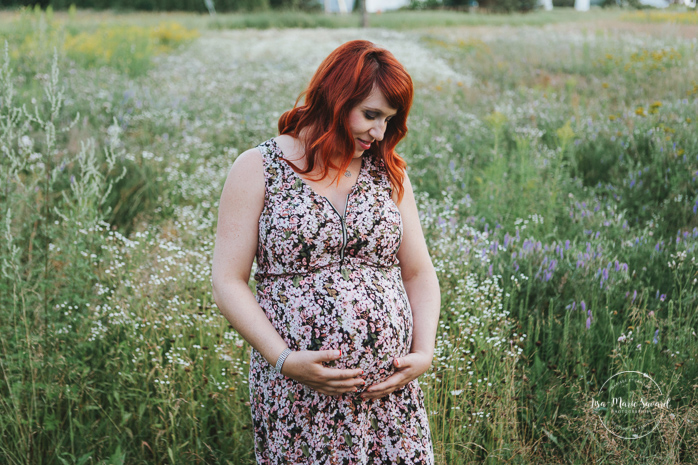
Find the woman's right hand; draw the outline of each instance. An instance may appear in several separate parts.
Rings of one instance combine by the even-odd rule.
[[[342,353],[338,350],[323,350],[321,351],[295,351],[290,353],[283,363],[281,373],[321,393],[334,396],[349,392],[357,392],[357,387],[365,386],[365,380],[359,377],[364,371],[360,369],[340,369],[324,367],[323,363],[339,359]]]

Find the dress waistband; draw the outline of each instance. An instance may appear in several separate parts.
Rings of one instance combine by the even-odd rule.
[[[383,266],[369,262],[357,260],[350,260],[343,263],[339,262],[333,262],[326,265],[311,268],[292,272],[278,273],[270,272],[258,269],[255,273],[254,276],[257,281],[267,278],[275,278],[292,277],[300,275],[305,276],[305,275],[317,273],[325,270],[332,269],[355,268],[367,267],[374,268],[385,273],[390,273],[399,268],[398,264]]]

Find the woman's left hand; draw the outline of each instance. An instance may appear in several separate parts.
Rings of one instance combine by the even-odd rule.
[[[397,370],[391,376],[381,383],[370,386],[361,394],[361,398],[366,400],[380,398],[394,391],[403,387],[427,371],[431,367],[433,356],[420,352],[412,352],[403,357],[396,358],[392,361]]]

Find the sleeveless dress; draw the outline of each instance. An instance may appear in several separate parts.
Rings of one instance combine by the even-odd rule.
[[[399,210],[391,198],[392,189],[382,160],[364,154],[358,179],[347,198],[346,212],[343,217],[326,198],[316,193],[288,164],[274,138],[257,146],[263,156],[265,183],[265,201],[259,224],[256,281],[256,299],[270,321],[292,350],[341,350],[341,358],[325,366],[347,369],[363,368],[367,388],[394,374],[393,359],[408,354],[412,342],[413,320],[396,255],[402,239],[402,223]],[[433,464],[433,449],[423,393],[416,379],[383,398],[362,400],[359,396],[364,389],[335,396],[325,395],[277,372],[256,350],[252,349],[249,372],[249,383],[256,458],[260,465],[293,464],[333,465],[384,464]]]

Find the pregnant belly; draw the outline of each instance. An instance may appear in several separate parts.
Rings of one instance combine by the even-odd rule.
[[[258,288],[258,300],[272,323],[292,350],[342,350],[342,358],[325,364],[329,367],[345,369],[362,368],[367,387],[387,379],[394,371],[393,359],[408,354],[412,337],[412,314],[397,268],[382,271],[374,267],[345,267],[342,273],[325,270],[298,277],[274,281],[272,289],[266,287]]]

